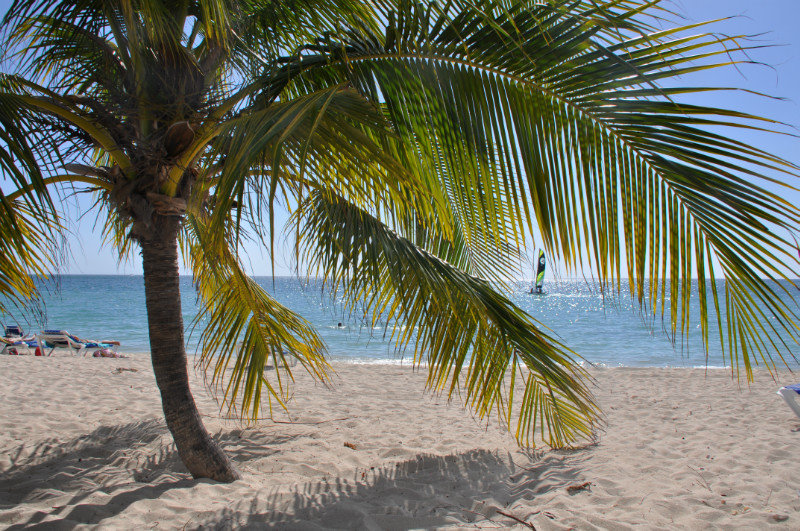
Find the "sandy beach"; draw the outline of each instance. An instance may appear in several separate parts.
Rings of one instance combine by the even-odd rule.
[[[0,357],[0,527],[60,529],[83,525],[111,528],[238,528],[244,526],[300,529],[519,528],[553,529],[702,528],[756,528],[797,529],[800,525],[800,494],[796,477],[800,422],[774,392],[781,385],[796,381],[791,374],[781,374],[777,383],[764,373],[749,387],[732,382],[729,371],[693,369],[593,369],[597,397],[604,410],[606,424],[595,443],[571,451],[524,451],[493,421],[480,423],[459,405],[423,392],[424,376],[397,365],[336,365],[338,376],[334,390],[315,384],[304,374],[298,374],[296,392],[290,404],[291,420],[266,420],[247,430],[223,418],[196,375],[193,388],[207,425],[239,466],[244,479],[229,485],[191,479],[179,461],[161,416],[159,397],[146,355],[127,359]]]

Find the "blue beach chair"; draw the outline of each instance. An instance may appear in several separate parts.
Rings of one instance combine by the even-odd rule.
[[[5,336],[7,339],[20,338],[24,336],[24,333],[19,325],[6,325],[5,328]]]
[[[776,392],[781,396],[796,415],[800,418],[800,403],[798,402],[800,393],[800,384],[795,384],[782,387]]]

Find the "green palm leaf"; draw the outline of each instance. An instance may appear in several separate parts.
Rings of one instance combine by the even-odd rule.
[[[309,322],[279,303],[243,271],[230,249],[236,245],[229,241],[220,241],[196,215],[187,219],[187,234],[184,256],[191,256],[195,283],[201,303],[201,310],[195,319],[195,327],[201,327],[199,364],[207,371],[211,369],[210,385],[222,391],[221,407],[228,409],[227,413],[256,421],[261,414],[262,390],[266,390],[270,415],[273,409],[273,401],[283,408],[289,396],[289,385],[293,378],[291,364],[297,361],[307,371],[323,381],[329,377],[330,367],[324,358],[325,346]],[[276,368],[271,379],[264,369],[269,362]]]
[[[512,425],[512,410],[517,417],[514,431],[520,443],[533,445],[537,428],[544,441],[553,446],[563,446],[581,435],[590,436],[596,407],[582,383],[587,376],[571,352],[541,329],[533,319],[496,291],[485,281],[467,274],[396,234],[371,215],[336,196],[314,193],[296,217],[300,244],[299,259],[308,264],[330,291],[345,296],[351,312],[358,301],[389,322],[403,323],[402,331],[391,333],[400,346],[414,342],[414,365],[428,364],[428,387],[451,397],[457,395],[482,418],[496,409],[502,421]],[[513,401],[518,377],[524,394],[518,404]]]
[[[706,282],[697,282],[701,300],[722,320],[732,320],[733,331],[743,327],[755,335],[726,334],[727,353],[739,352],[748,370],[754,354],[770,367],[775,349],[755,349],[746,336],[764,344],[775,329],[760,318],[759,312],[776,317],[779,329],[794,343],[798,338],[796,311],[782,299],[773,281],[791,278],[776,263],[795,265],[785,233],[797,227],[799,209],[763,186],[775,180],[764,172],[781,172],[794,179],[797,166],[708,128],[764,128],[770,122],[745,113],[678,103],[672,97],[693,89],[661,89],[653,84],[691,71],[728,65],[730,53],[743,49],[734,37],[721,40],[707,34],[686,35],[677,29],[642,34],[647,27],[629,18],[608,15],[626,6],[609,1],[602,10],[576,3],[510,7],[488,2],[479,5],[457,3],[445,11],[398,7],[383,36],[350,31],[343,42],[330,42],[330,53],[340,59],[324,67],[353,82],[362,92],[381,102],[408,149],[428,161],[426,168],[435,172],[457,219],[464,219],[463,230],[493,235],[495,242],[522,242],[538,233],[545,248],[573,271],[589,267],[604,286],[620,287],[619,279],[626,275],[639,302],[666,315],[674,332],[688,333],[688,307],[693,277],[704,276],[717,263],[725,276],[727,297],[741,301],[735,312],[717,304]],[[704,337],[709,337],[708,308],[702,309],[700,323]],[[465,241],[479,240],[466,233]]]

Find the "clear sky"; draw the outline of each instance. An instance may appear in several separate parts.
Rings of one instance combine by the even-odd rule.
[[[686,23],[728,17],[735,17],[715,23],[710,28],[717,33],[758,35],[758,43],[773,46],[753,51],[751,58],[766,65],[744,65],[737,69],[732,68],[694,75],[686,80],[687,85],[736,86],[787,99],[780,101],[732,92],[698,96],[681,100],[742,110],[780,120],[800,129],[800,32],[796,29],[800,17],[800,0],[673,0],[673,7],[686,18]],[[113,249],[102,247],[100,235],[92,215],[80,218],[76,215],[72,219],[71,251],[74,258],[64,272],[78,274],[141,274],[141,266],[137,257],[133,263],[118,264]],[[742,133],[740,138],[796,163],[800,163],[800,139],[752,133]],[[249,254],[250,273],[257,275],[269,275],[271,271],[266,255],[253,248]],[[288,275],[292,273],[288,253],[279,252],[276,261],[276,275]],[[11,0],[0,0],[0,13],[6,13]],[[90,197],[82,197],[77,207],[90,204]],[[72,212],[77,213],[81,208],[71,208]]]

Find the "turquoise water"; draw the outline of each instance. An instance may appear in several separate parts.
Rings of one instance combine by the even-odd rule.
[[[691,311],[693,315],[689,343],[673,345],[660,322],[646,322],[625,292],[618,300],[605,299],[582,280],[545,283],[545,295],[539,296],[527,294],[528,284],[519,283],[511,296],[516,303],[549,328],[567,345],[590,362],[607,366],[659,367],[668,366],[683,367],[704,366],[706,362],[700,341],[699,310],[695,297]],[[26,332],[45,328],[65,329],[78,336],[96,339],[115,339],[122,342],[121,352],[145,352],[149,350],[142,276],[119,276],[69,275],[60,278],[57,286],[49,284],[45,295],[44,313],[36,316],[1,316],[4,325],[18,321]],[[404,357],[388,339],[391,334],[384,324],[371,329],[350,318],[313,284],[305,284],[295,278],[261,278],[257,281],[280,302],[300,314],[314,325],[327,345],[331,359],[358,362],[396,362]],[[190,277],[181,277],[184,323],[189,326],[197,312],[195,292]],[[718,340],[712,337],[713,347],[708,362],[708,366],[724,366]],[[189,353],[194,352],[199,332],[187,331]]]

